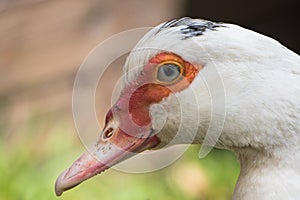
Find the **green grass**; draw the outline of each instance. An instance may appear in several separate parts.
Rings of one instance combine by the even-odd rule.
[[[85,182],[73,189],[64,193],[61,197],[57,198],[54,192],[54,184],[56,179],[60,172],[67,168],[84,150],[75,134],[74,127],[71,120],[64,121],[67,117],[48,114],[41,116],[32,116],[26,123],[21,126],[16,125],[13,132],[9,132],[7,126],[2,126],[0,138],[0,199],[7,200],[30,200],[37,199],[42,200],[46,199],[79,200],[92,200],[96,199],[107,200],[117,200],[121,199],[142,200],[206,199],[230,199],[238,174],[239,166],[235,157],[231,152],[223,150],[214,150],[205,158],[199,161],[198,156],[199,146],[195,145],[191,146],[181,159],[170,166],[155,172],[143,174],[130,174],[116,171],[112,169]]]

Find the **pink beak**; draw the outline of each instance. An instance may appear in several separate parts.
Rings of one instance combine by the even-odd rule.
[[[124,89],[119,99],[107,114],[105,122],[105,128],[97,142],[93,145],[91,149],[85,153],[73,163],[71,167],[62,173],[56,180],[55,189],[56,195],[59,196],[65,191],[74,187],[84,181],[102,172],[112,166],[122,161],[135,155],[135,154],[154,147],[160,143],[159,139],[155,134],[151,127],[151,119],[149,115],[149,106],[151,102],[151,95],[145,96],[150,98],[150,100],[145,100],[144,94],[148,92],[153,88],[153,84],[151,84],[141,86],[137,85],[130,85],[130,87]]]
[[[113,134],[108,138],[104,138],[105,133],[102,133],[99,139],[88,152],[86,152],[79,158],[73,163],[71,167],[60,174],[56,181],[55,188],[56,195],[60,196],[63,192],[72,188],[84,181],[102,172],[115,164],[135,155],[135,154],[147,149],[152,148],[160,143],[160,140],[156,136],[152,136],[150,130],[148,135],[141,137],[137,137],[129,135],[124,132],[119,128],[115,130],[112,130]]]

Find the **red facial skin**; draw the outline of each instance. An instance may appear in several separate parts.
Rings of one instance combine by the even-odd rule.
[[[125,88],[119,100],[116,104],[119,108],[129,103],[128,108],[129,112],[132,116],[132,120],[139,126],[145,126],[150,124],[151,120],[149,114],[149,108],[151,104],[160,102],[171,93],[178,92],[188,87],[189,85],[197,75],[202,66],[198,65],[193,65],[185,61],[180,57],[172,53],[167,53],[163,53],[157,54],[154,58],[150,59],[149,63],[145,65],[143,70],[143,74],[137,77],[136,84],[133,84]],[[168,61],[175,61],[183,66],[183,70],[182,77],[178,79],[175,83],[169,84],[163,83],[157,80],[156,77],[157,68],[159,64]]]
[[[188,87],[202,68],[202,66],[189,63],[185,61],[177,55],[169,52],[164,52],[158,54],[154,57],[144,66],[143,71],[137,78],[137,79],[123,90],[118,100],[107,114],[104,130],[100,138],[89,152],[83,154],[80,158],[76,160],[70,168],[62,173],[57,179],[55,189],[57,195],[59,196],[65,191],[77,185],[87,179],[98,174],[113,165],[144,150],[153,148],[161,142],[151,127],[151,120],[149,112],[150,105],[161,102],[164,98],[168,97],[171,93],[178,92]],[[160,63],[174,62],[181,66],[181,77],[170,83],[165,83],[157,80],[157,71]]]

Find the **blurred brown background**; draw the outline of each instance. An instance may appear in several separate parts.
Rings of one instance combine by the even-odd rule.
[[[90,51],[99,43],[112,35],[125,30],[138,27],[154,26],[164,21],[183,16],[199,17],[215,21],[221,21],[235,23],[268,35],[276,39],[296,52],[300,53],[300,43],[299,0],[283,0],[250,1],[232,0],[225,1],[213,0],[206,1],[192,0],[157,0],[147,1],[131,0],[127,1],[115,0],[109,1],[99,0],[21,0],[0,0],[0,155],[3,162],[0,166],[0,176],[7,176],[6,182],[0,185],[0,199],[2,190],[8,193],[5,199],[16,193],[18,187],[21,191],[22,185],[12,187],[11,176],[25,169],[26,174],[37,171],[38,167],[55,163],[62,162],[60,155],[67,151],[64,158],[68,158],[68,150],[76,148],[80,153],[83,149],[75,133],[71,110],[73,82],[78,68]],[[110,104],[110,94],[102,99],[99,115],[103,115]],[[45,180],[47,186],[52,188],[54,176],[62,166],[57,164],[50,177],[51,181]],[[21,151],[26,156],[18,159]],[[101,93],[110,93],[109,89]],[[32,197],[36,197],[36,193],[32,192]],[[23,178],[30,179],[33,175]],[[76,157],[70,157],[70,162]],[[16,197],[10,199],[25,199]],[[20,166],[14,164],[21,162]],[[120,73],[121,69],[115,69]],[[21,192],[19,197],[23,197]]]

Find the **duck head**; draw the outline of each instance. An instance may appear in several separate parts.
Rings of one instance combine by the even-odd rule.
[[[92,148],[75,161],[72,166],[61,174],[56,181],[55,190],[57,195],[102,172],[112,166],[147,149],[159,149],[173,141],[173,144],[180,143],[194,143],[201,144],[206,136],[212,114],[216,110],[211,110],[211,88],[218,90],[226,91],[226,120],[221,135],[218,139],[216,146],[232,149],[247,147],[255,148],[268,147],[285,143],[288,135],[273,135],[275,127],[271,124],[278,121],[280,117],[269,113],[272,103],[266,103],[283,95],[279,93],[271,93],[269,89],[284,92],[273,85],[274,77],[279,77],[282,71],[287,70],[282,68],[280,61],[275,65],[270,65],[270,60],[285,52],[279,43],[269,38],[234,25],[187,18],[183,18],[164,23],[154,28],[144,36],[127,58],[125,68],[127,72],[123,89],[119,98],[106,115],[105,126],[102,132]],[[179,125],[184,130],[186,134],[176,135]],[[167,113],[167,117],[163,118],[160,113],[162,109]],[[219,88],[217,82],[221,80],[223,87]],[[211,69],[217,69],[217,73],[212,73]],[[196,134],[192,134],[192,129],[196,129]],[[187,119],[183,124],[181,118]],[[284,64],[288,64],[289,60],[285,60]],[[289,134],[291,141],[293,136]]]

